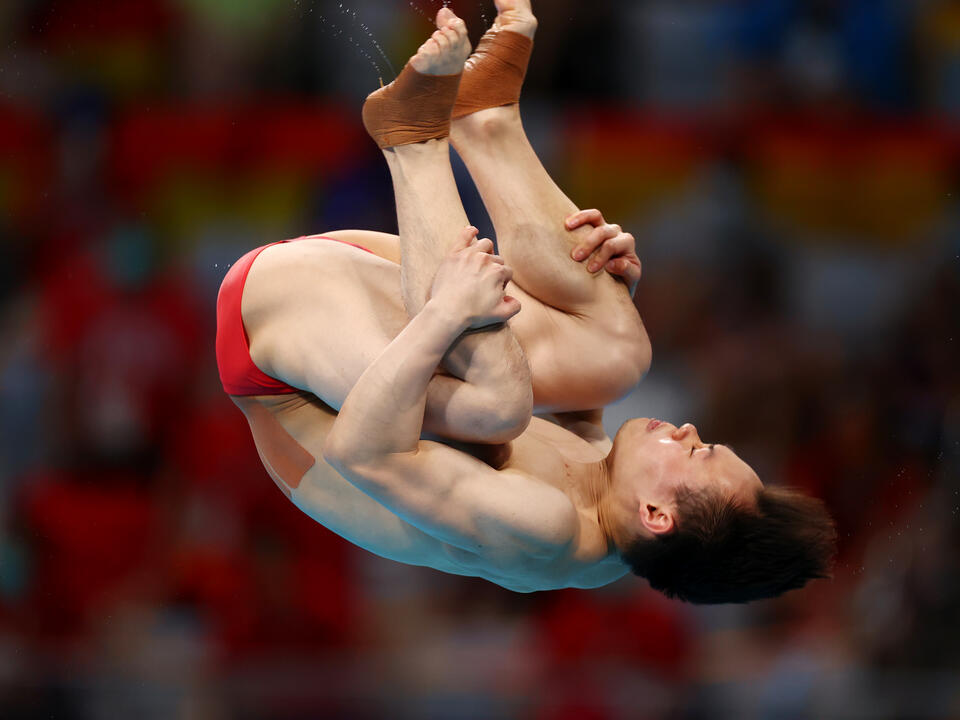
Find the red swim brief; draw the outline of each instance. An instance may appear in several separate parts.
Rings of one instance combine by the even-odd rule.
[[[235,396],[279,395],[294,394],[300,391],[262,372],[254,363],[250,355],[248,338],[243,322],[241,308],[243,289],[253,263],[262,252],[269,247],[291,241],[282,241],[255,249],[244,255],[228,272],[220,288],[217,305],[216,355],[221,382],[227,394]],[[349,245],[371,253],[369,249],[347,242],[321,236],[310,236],[296,239],[325,239]]]

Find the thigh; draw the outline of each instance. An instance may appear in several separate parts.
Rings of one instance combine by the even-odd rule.
[[[358,245],[369,250],[380,257],[398,265],[401,261],[401,253],[400,238],[396,235],[364,230],[341,230],[325,233],[323,237]]]
[[[311,392],[332,408],[338,409],[359,377],[405,325],[408,320],[400,302],[400,266],[350,246],[324,240],[307,240],[268,248],[254,263],[246,284],[243,297],[243,319],[249,338],[251,358],[264,373],[298,389]]]
[[[650,342],[636,309],[623,307],[623,300],[615,295],[598,301],[589,308],[589,314],[572,314],[547,305],[512,282],[506,291],[521,301],[523,309],[509,324],[526,352],[532,376],[536,412],[564,412],[602,408],[631,392],[649,369],[651,358]]]

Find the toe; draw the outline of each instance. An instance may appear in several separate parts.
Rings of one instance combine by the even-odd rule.
[[[454,12],[450,8],[444,7],[439,10],[436,17],[436,25],[438,28],[442,28],[448,25],[453,19],[458,19]]]
[[[431,39],[438,45],[441,51],[445,51],[449,48],[450,44],[450,40],[443,31],[438,31],[433,34]]]

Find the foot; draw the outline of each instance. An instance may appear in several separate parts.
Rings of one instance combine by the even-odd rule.
[[[466,62],[463,80],[453,114],[455,125],[469,125],[463,121],[469,118],[480,120],[487,116],[492,120],[494,116],[503,115],[502,108],[516,105],[519,101],[538,23],[531,10],[531,0],[496,0],[498,15],[489,31],[485,34],[473,55]],[[488,114],[487,110],[498,110]]]
[[[452,111],[455,103],[465,63],[471,48],[465,23],[450,10],[444,9],[437,14],[438,30],[419,49],[395,81],[371,94],[364,105],[363,116],[365,127],[382,150],[443,139],[449,136]]]
[[[443,8],[437,13],[436,24],[438,29],[419,49],[415,56],[410,61],[410,65],[422,75],[439,76],[460,74],[463,70],[465,61],[470,54],[471,46],[465,22],[454,14],[449,8]]]
[[[498,15],[491,28],[492,33],[502,30],[507,30],[521,34],[533,40],[539,23],[532,11],[531,0],[494,0],[498,11]]]

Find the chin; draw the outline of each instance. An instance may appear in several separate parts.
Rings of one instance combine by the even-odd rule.
[[[623,424],[618,432],[618,436],[622,433],[626,433],[630,435],[635,435],[644,431],[651,419],[647,417],[641,417],[629,420]]]
[[[642,432],[650,418],[636,418],[627,421],[620,427],[613,439],[614,450],[635,446],[640,437]]]

